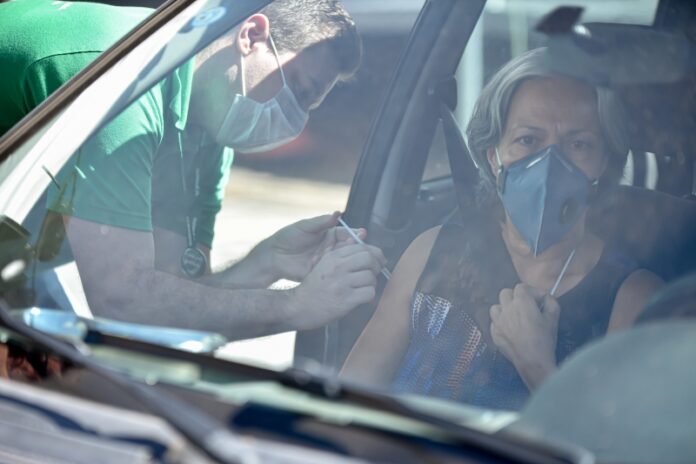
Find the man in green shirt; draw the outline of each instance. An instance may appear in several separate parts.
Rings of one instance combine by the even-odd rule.
[[[276,146],[295,138],[305,125],[307,112],[319,104],[337,81],[351,76],[359,63],[360,45],[352,20],[335,0],[279,0],[232,30],[139,98],[80,148],[71,161],[57,176],[59,187],[49,190],[48,207],[53,214],[61,214],[90,307],[98,315],[138,322],[218,331],[232,338],[247,338],[281,331],[318,327],[375,297],[376,276],[385,260],[377,248],[350,243],[336,227],[336,214],[305,220],[287,227],[257,245],[244,260],[211,275],[207,265],[215,220],[220,207],[232,157],[230,147],[252,152]],[[40,0],[18,0],[0,6],[0,53],[1,65],[11,71],[0,80],[3,114],[0,130],[5,130],[145,16],[148,10]],[[284,291],[265,290],[279,277],[302,281],[298,287]]]

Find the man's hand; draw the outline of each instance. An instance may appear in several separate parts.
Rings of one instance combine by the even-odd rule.
[[[237,289],[266,288],[279,279],[286,279],[301,282],[325,254],[335,249],[356,243],[344,227],[337,227],[339,212],[299,221],[283,228],[258,244],[244,259],[199,279],[201,283],[220,288]],[[362,240],[366,235],[365,229],[352,229]]]
[[[535,389],[556,366],[555,354],[560,306],[555,298],[525,284],[519,284],[513,289],[505,289],[500,292],[498,304],[490,308],[491,323],[490,332],[494,342],[501,351],[515,366],[530,390]]]
[[[265,244],[270,254],[271,268],[278,278],[284,278],[296,281],[302,281],[326,252],[354,242],[346,230],[337,226],[340,212],[335,212],[330,215],[325,215],[299,221],[281,229],[267,239]],[[360,238],[366,237],[366,231],[359,228],[356,232]]]
[[[292,312],[296,325],[306,329],[320,327],[346,314],[359,305],[371,301],[376,296],[377,275],[386,262],[380,249],[369,245],[351,244],[330,251],[323,255],[301,284],[293,290]]]

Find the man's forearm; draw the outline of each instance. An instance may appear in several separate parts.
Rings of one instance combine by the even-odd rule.
[[[96,315],[133,322],[218,332],[232,339],[250,338],[291,330],[302,330],[321,326],[375,297],[376,274],[383,264],[382,254],[366,245],[348,245],[324,254],[303,279],[302,284],[290,290],[275,291],[264,288],[250,289],[232,289],[209,286],[198,281],[185,279],[173,272],[174,266],[163,266],[166,260],[158,259],[153,234],[143,231],[110,227],[76,218],[68,218],[66,222],[66,231],[90,308]],[[262,257],[271,255],[258,246],[243,263],[251,268],[237,267],[238,276],[229,280],[237,287],[255,282],[257,287],[265,287],[279,276],[265,268],[278,269],[284,268],[272,259],[265,263]],[[270,275],[265,281],[260,275]]]
[[[134,277],[131,287],[132,291],[126,298],[120,295],[115,298],[99,298],[99,304],[94,305],[90,302],[96,315],[130,322],[216,332],[234,340],[261,336],[298,329],[304,329],[308,321],[299,320],[294,302],[294,290],[277,291],[262,289],[237,289],[233,290],[211,287],[155,270],[147,270]]]
[[[271,254],[265,242],[261,242],[242,260],[226,264],[223,268],[214,270],[212,274],[204,275],[196,281],[207,286],[228,289],[264,289],[268,287],[280,278],[273,266]]]

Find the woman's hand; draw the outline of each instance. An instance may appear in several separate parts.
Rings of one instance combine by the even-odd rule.
[[[491,323],[490,332],[494,342],[504,355],[513,363],[530,390],[535,389],[556,367],[555,354],[560,307],[556,299],[526,284],[517,284],[514,289],[503,289],[499,296],[499,304],[492,306],[490,310]]]

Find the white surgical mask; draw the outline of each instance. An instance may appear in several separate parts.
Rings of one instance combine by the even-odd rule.
[[[300,105],[287,83],[273,40],[269,36],[271,46],[280,70],[283,85],[279,92],[271,99],[265,102],[258,102],[240,94],[236,95],[220,128],[216,137],[216,141],[221,144],[246,153],[253,153],[271,150],[296,138],[303,131],[308,119],[308,114]],[[246,94],[243,61],[242,56],[240,71],[242,82],[242,92]]]

